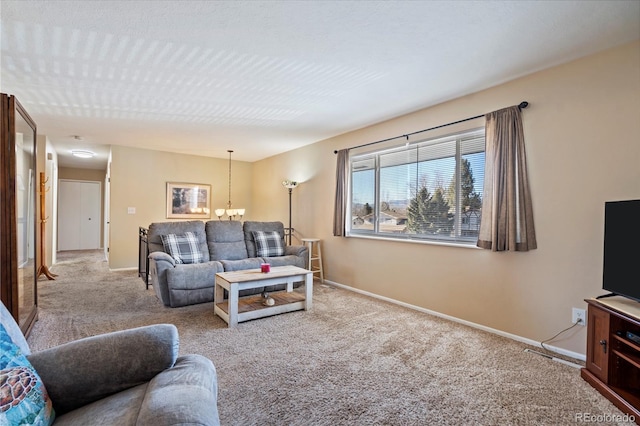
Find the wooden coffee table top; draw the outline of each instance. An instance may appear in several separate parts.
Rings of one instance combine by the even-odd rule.
[[[306,274],[311,273],[311,271],[294,266],[280,266],[276,267],[271,267],[271,271],[267,273],[262,273],[260,269],[238,270],[240,271],[221,272],[215,274],[218,276],[230,283],[237,283],[273,278],[286,277]]]

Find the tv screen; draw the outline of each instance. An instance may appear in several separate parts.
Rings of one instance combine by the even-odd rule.
[[[638,248],[640,243],[640,200],[629,200],[627,201],[614,201],[605,203],[604,252],[603,275],[603,289],[616,294],[640,301],[640,280],[639,276],[640,258],[640,252]]]

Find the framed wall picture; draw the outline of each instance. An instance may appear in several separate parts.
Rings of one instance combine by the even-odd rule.
[[[203,184],[167,182],[167,218],[188,219],[207,219],[211,217],[210,201],[211,199],[211,185]]]

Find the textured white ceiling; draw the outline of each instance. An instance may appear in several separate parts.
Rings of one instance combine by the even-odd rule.
[[[93,167],[104,167],[109,145],[113,144],[225,158],[227,149],[234,149],[234,160],[254,161],[464,95],[610,47],[640,38],[640,1],[177,1],[1,1],[1,91],[16,95],[35,120],[40,134],[47,134],[60,155],[60,165],[74,166],[67,153],[74,146],[102,153]]]

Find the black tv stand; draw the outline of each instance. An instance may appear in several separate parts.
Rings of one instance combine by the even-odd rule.
[[[602,299],[610,297],[619,296],[617,293],[610,293],[606,294],[596,297],[597,300]]]

